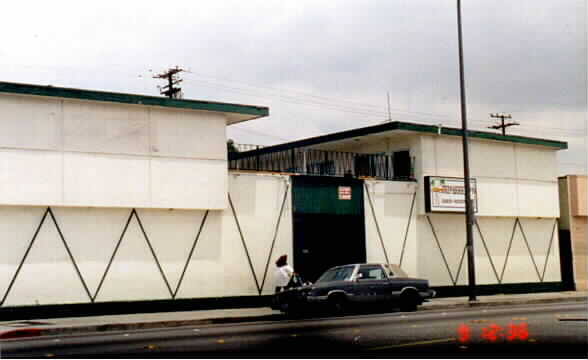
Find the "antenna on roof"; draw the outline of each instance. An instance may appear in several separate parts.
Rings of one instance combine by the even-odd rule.
[[[390,100],[390,96],[388,91],[387,93],[387,98],[388,114],[388,120],[386,121],[392,121],[391,117]]]
[[[177,74],[186,70],[179,68],[177,65],[175,68],[171,68],[159,74],[153,76],[153,78],[158,79],[166,79],[168,82],[168,84],[164,86],[157,86],[161,94],[173,99],[181,99],[183,96],[182,89],[175,86],[184,80],[178,78]]]

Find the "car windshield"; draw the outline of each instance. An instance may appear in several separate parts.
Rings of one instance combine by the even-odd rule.
[[[335,281],[342,281],[350,278],[354,270],[354,266],[347,266],[343,267],[340,267],[329,270],[322,275],[317,281],[317,283],[321,283]]]

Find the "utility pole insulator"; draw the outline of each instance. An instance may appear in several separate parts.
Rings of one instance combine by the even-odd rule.
[[[505,119],[510,119],[512,118],[511,114],[497,113],[491,113],[489,117],[501,119],[501,123],[499,124],[493,125],[488,127],[488,128],[495,129],[501,129],[502,131],[502,135],[504,136],[506,135],[505,130],[507,127],[520,125],[519,123],[515,122],[505,123]]]
[[[176,86],[184,80],[177,78],[177,74],[186,70],[179,68],[177,65],[175,68],[171,68],[166,71],[156,75],[152,78],[158,79],[162,79],[167,80],[167,85],[159,87],[160,94],[164,95],[170,98],[178,99],[182,97],[181,88]]]

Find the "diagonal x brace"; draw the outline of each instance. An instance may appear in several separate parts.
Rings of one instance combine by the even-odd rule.
[[[229,192],[228,197],[229,203],[236,223],[239,233],[241,241],[245,251],[250,268],[258,293],[261,293],[261,289],[255,273],[254,267],[249,253],[239,221],[231,198],[230,194]]]

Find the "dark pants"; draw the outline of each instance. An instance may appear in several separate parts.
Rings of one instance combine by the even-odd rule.
[[[280,292],[284,290],[284,287],[278,287],[280,286],[276,287],[275,288],[275,293],[276,293]]]

